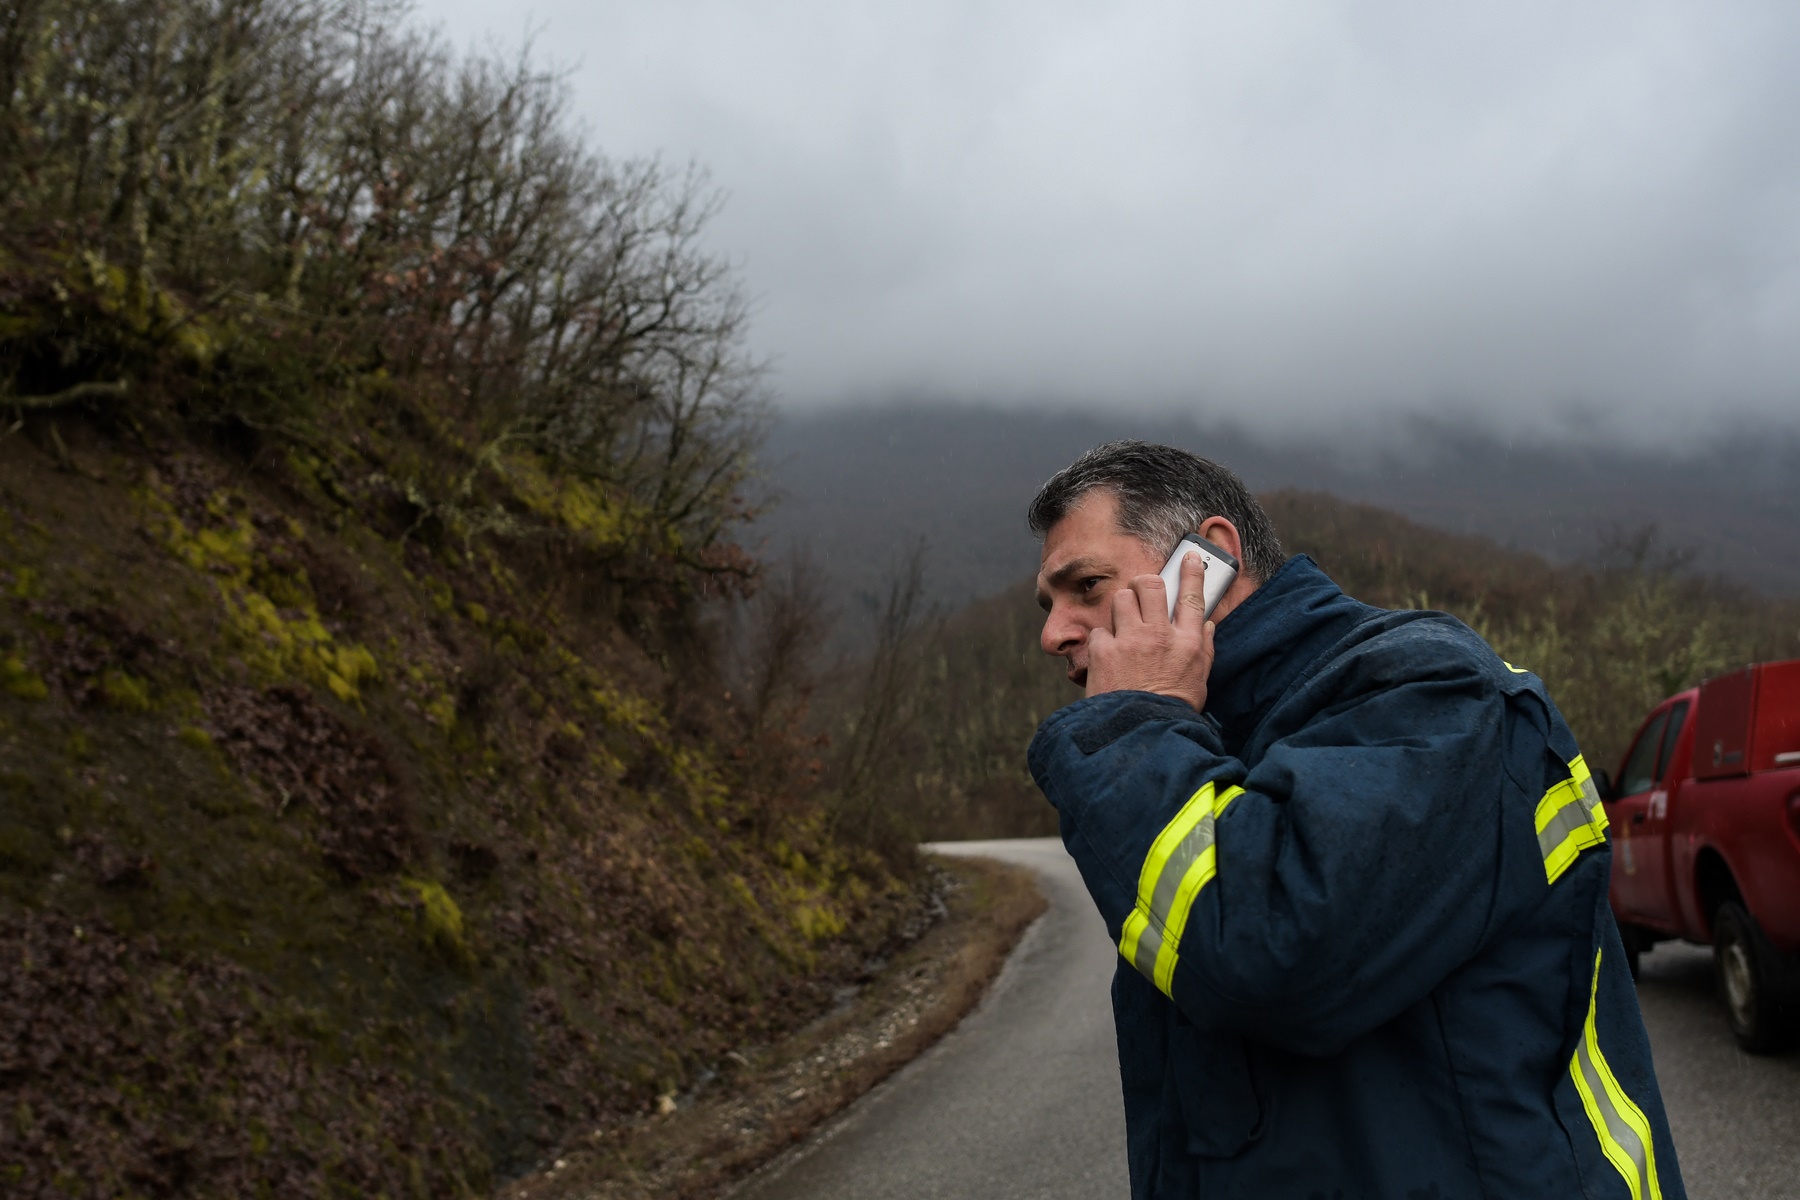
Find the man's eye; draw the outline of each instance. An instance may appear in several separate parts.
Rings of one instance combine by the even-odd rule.
[[[1105,578],[1101,576],[1090,576],[1080,580],[1079,586],[1083,593],[1091,593]]]

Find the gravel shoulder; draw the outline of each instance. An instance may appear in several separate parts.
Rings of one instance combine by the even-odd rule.
[[[845,988],[834,1010],[783,1040],[733,1053],[687,1095],[664,1097],[654,1113],[577,1138],[548,1169],[513,1182],[499,1192],[500,1200],[707,1200],[792,1145],[935,1043],[973,1009],[1025,930],[1046,908],[1031,870],[988,859],[936,857],[943,874],[942,915],[919,939],[856,986]]]

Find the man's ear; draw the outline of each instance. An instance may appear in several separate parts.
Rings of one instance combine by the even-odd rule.
[[[1234,525],[1228,519],[1215,515],[1203,522],[1197,532],[1205,539],[1226,552],[1239,561],[1241,569],[1243,559],[1243,549],[1241,539]]]

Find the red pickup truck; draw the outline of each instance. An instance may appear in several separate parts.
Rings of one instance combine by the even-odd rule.
[[[1712,945],[1733,1032],[1746,1051],[1769,1052],[1789,1045],[1800,1032],[1800,660],[1761,664],[1712,679],[1663,701],[1643,723],[1614,781],[1601,787],[1614,833],[1610,899],[1635,973],[1639,952],[1672,937]]]

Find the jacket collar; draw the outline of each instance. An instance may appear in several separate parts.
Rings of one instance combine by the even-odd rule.
[[[1284,694],[1302,672],[1374,610],[1346,595],[1307,555],[1293,556],[1215,628],[1215,658],[1209,678],[1206,708],[1231,743],[1241,745],[1249,739],[1269,708]]]

